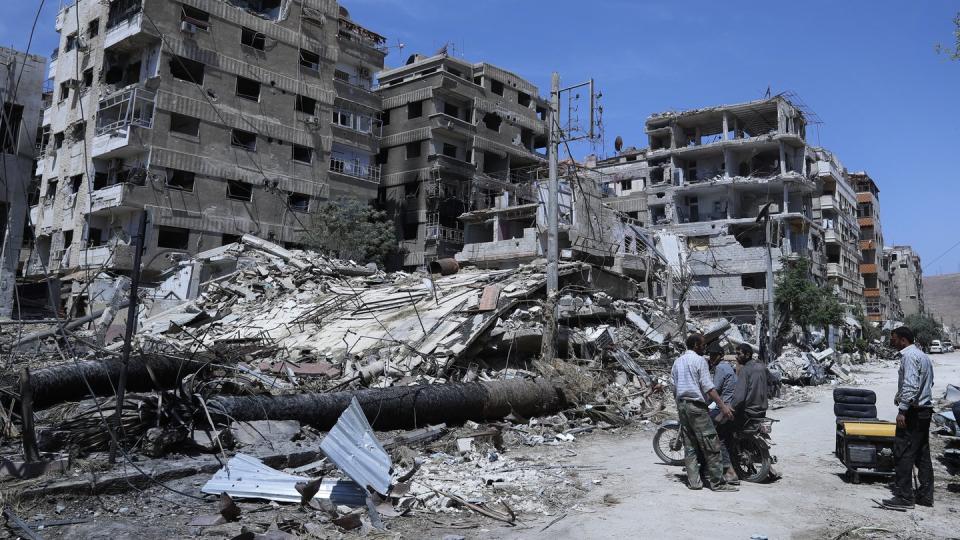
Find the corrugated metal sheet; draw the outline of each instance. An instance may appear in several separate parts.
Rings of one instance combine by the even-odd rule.
[[[385,495],[389,492],[391,463],[390,458],[376,437],[357,400],[353,398],[350,404],[321,443],[321,449],[337,466],[359,485]]]
[[[218,471],[200,490],[204,493],[219,495],[224,492],[235,498],[250,498],[270,500],[281,502],[300,502],[301,498],[295,487],[298,482],[310,482],[311,478],[290,475],[264,465],[262,461],[246,454],[238,454],[228,461],[227,466]],[[351,506],[362,506],[365,502],[367,494],[355,483],[347,480],[325,479],[315,497],[330,499],[333,503]]]

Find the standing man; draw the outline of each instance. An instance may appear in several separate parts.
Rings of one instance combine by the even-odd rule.
[[[737,358],[740,369],[734,394],[730,403],[735,415],[734,425],[741,427],[751,419],[765,418],[768,407],[768,397],[769,387],[767,366],[753,358],[753,348],[745,342],[737,347]]]
[[[914,334],[910,328],[902,326],[892,330],[890,341],[892,347],[900,350],[901,360],[898,378],[898,390],[894,400],[898,408],[896,436],[894,451],[896,477],[893,498],[882,500],[885,506],[905,509],[914,508],[915,503],[924,506],[933,507],[933,474],[929,443],[929,431],[932,413],[932,403],[933,367],[929,357],[914,345]],[[915,494],[912,482],[912,473],[916,465],[919,484]]]
[[[710,489],[717,491],[739,491],[736,487],[723,482],[719,440],[708,411],[706,396],[715,402],[726,420],[732,418],[732,410],[720,397],[710,376],[708,364],[702,356],[704,349],[703,335],[695,333],[688,336],[686,343],[687,350],[674,361],[671,377],[677,405],[679,420],[685,443],[685,462],[688,479],[688,488],[695,490],[702,489],[703,485],[700,474],[701,461],[706,464],[706,474]]]
[[[732,365],[724,359],[724,350],[718,343],[713,343],[707,350],[709,368],[713,369],[713,379],[714,385],[723,402],[730,406],[734,396],[734,391],[737,384],[737,375]],[[714,422],[721,445],[721,453],[722,465],[725,471],[723,478],[725,482],[735,485],[739,485],[739,478],[732,466],[730,456],[731,444],[734,432],[733,422],[721,417],[720,409],[710,409],[709,413]]]

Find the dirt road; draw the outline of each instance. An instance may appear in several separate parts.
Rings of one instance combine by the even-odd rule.
[[[855,527],[877,527],[891,531],[871,537],[943,538],[960,536],[960,478],[950,479],[934,455],[936,477],[936,506],[902,513],[877,508],[871,500],[890,496],[884,481],[853,485],[842,479],[843,468],[833,454],[835,429],[831,386],[815,389],[817,401],[774,411],[769,416],[782,420],[774,426],[773,437],[783,479],[771,484],[743,484],[739,493],[716,493],[706,490],[697,492],[686,489],[680,468],[663,466],[652,451],[652,432],[636,433],[626,438],[609,435],[594,436],[577,443],[572,464],[605,466],[608,474],[588,492],[585,503],[577,505],[547,529],[541,530],[563,514],[552,516],[511,531],[493,527],[484,536],[504,538],[677,538],[746,539],[755,534],[773,538],[832,538]],[[877,391],[880,418],[893,419],[896,413],[893,403],[897,374],[895,362],[882,367],[872,366],[858,373],[864,386]],[[947,383],[960,383],[960,353],[933,356],[935,368],[935,397],[941,396]]]

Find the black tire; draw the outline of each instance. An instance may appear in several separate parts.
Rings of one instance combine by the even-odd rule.
[[[769,450],[765,444],[754,437],[746,437],[739,440],[736,455],[731,455],[731,460],[733,467],[741,481],[757,483],[765,481],[769,475],[771,464]]]
[[[877,417],[877,407],[874,405],[839,403],[835,403],[834,408],[835,416],[847,418],[866,418],[873,419]]]
[[[684,446],[682,440],[681,433],[678,425],[662,425],[657,431],[654,437],[653,442],[654,450],[657,455],[664,463],[674,466],[679,466],[684,464]]]
[[[833,398],[835,403],[872,405],[876,405],[876,395],[874,391],[866,389],[846,388],[836,388],[833,392]]]

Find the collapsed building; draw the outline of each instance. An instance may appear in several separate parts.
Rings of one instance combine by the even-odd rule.
[[[42,87],[44,76],[44,60],[41,56],[27,54],[0,46],[0,66],[4,67],[0,73],[0,124],[0,319],[11,318],[14,313],[14,295],[26,222],[28,202],[33,176],[36,138],[41,116]]]
[[[496,207],[499,200],[511,206],[537,203],[537,193],[531,186],[538,168],[545,164],[548,103],[541,98],[535,86],[509,71],[487,63],[470,63],[442,52],[433,56],[411,55],[406,64],[377,74],[383,110],[383,132],[378,160],[383,170],[379,201],[394,218],[402,258],[397,266],[410,270],[435,260],[452,257],[464,248],[464,227],[458,219],[462,213]]]
[[[357,24],[334,0],[186,0],[175,2],[156,0],[81,0],[61,8],[55,23],[61,40],[48,69],[55,95],[43,115],[43,131],[36,173],[40,177],[39,200],[30,211],[37,238],[24,272],[28,278],[59,276],[69,283],[88,281],[100,271],[130,273],[134,261],[133,244],[143,215],[149,217],[143,244],[143,270],[151,276],[170,266],[172,260],[233,242],[249,232],[284,245],[299,245],[313,212],[322,201],[344,196],[372,201],[376,196],[380,170],[372,162],[377,150],[379,100],[372,91],[374,72],[384,67],[385,38]],[[83,313],[84,287],[76,285],[70,294],[72,311]]]

